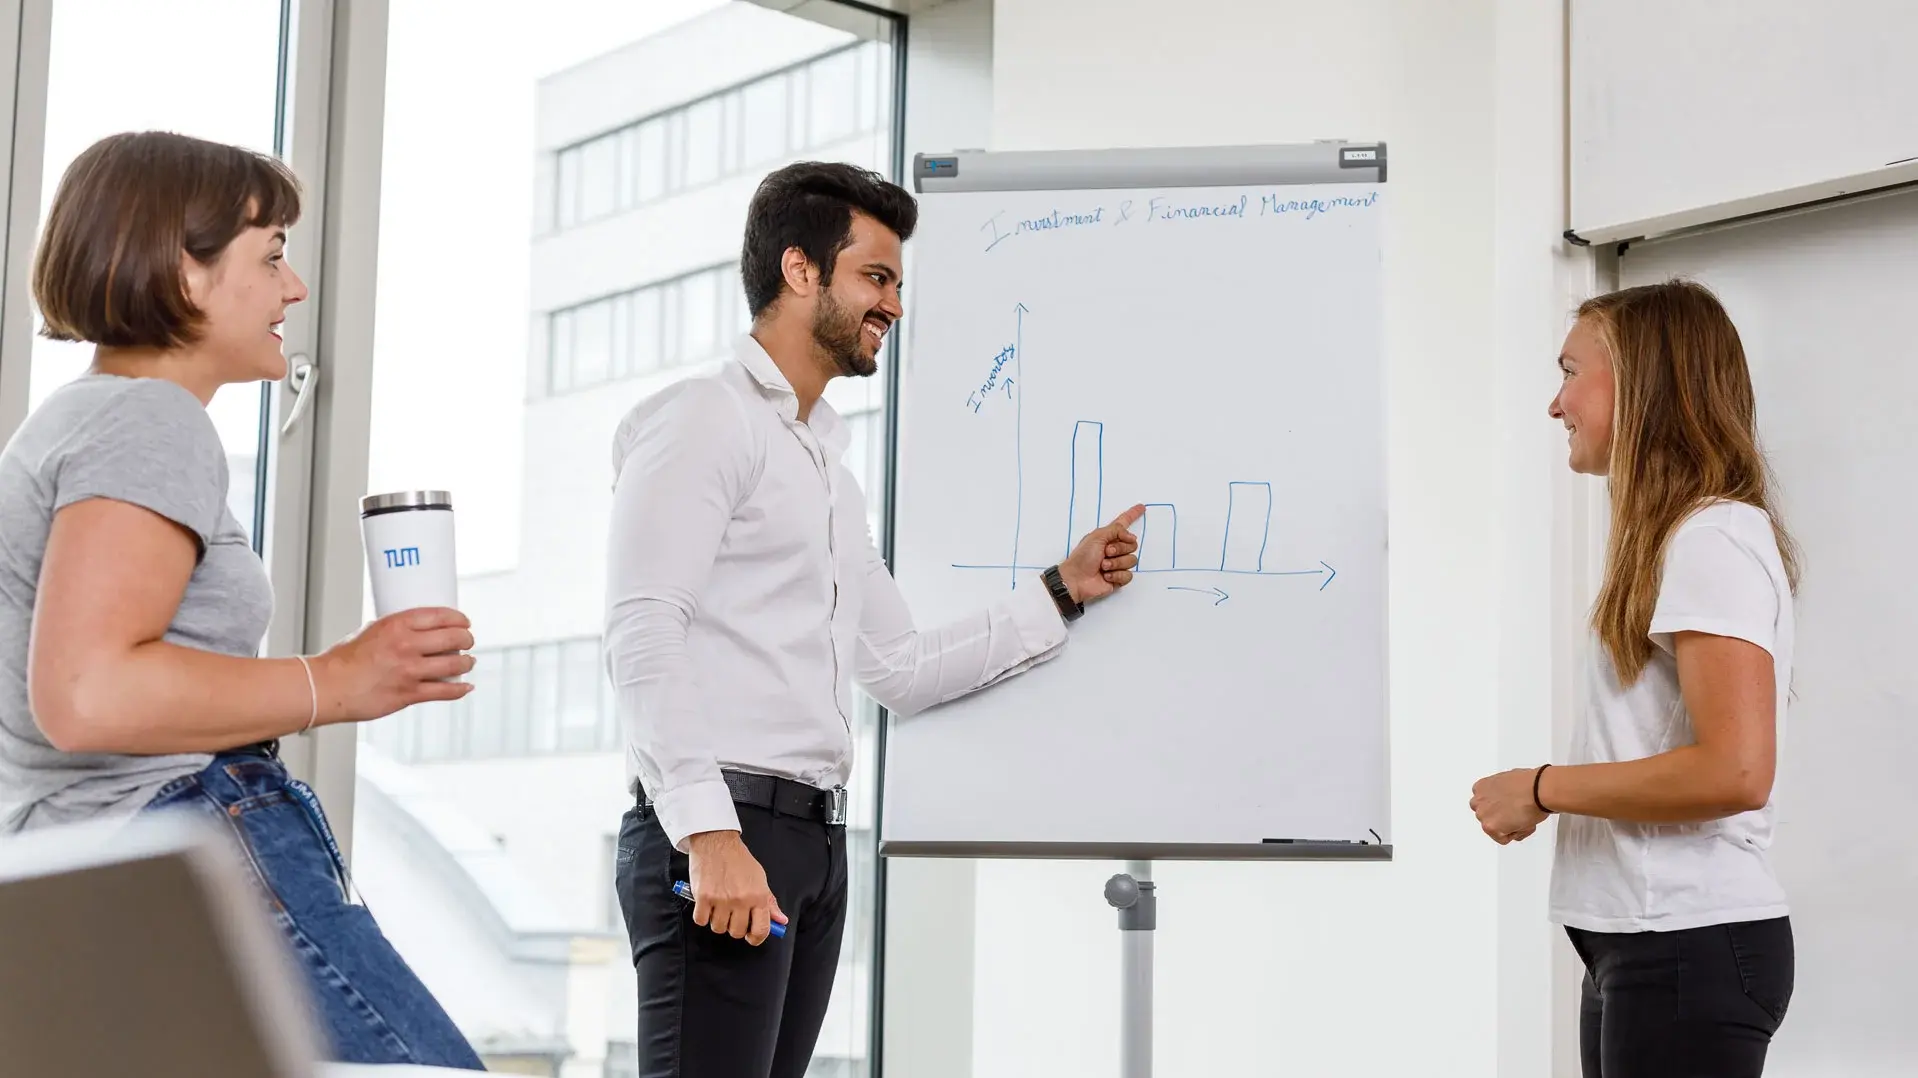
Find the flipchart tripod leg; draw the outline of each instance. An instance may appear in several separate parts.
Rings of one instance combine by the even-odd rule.
[[[1150,861],[1128,861],[1125,873],[1113,876],[1105,886],[1105,898],[1118,912],[1122,939],[1121,1032],[1121,1078],[1150,1078],[1152,1073],[1153,1015],[1153,943],[1156,926],[1156,888],[1150,877]]]

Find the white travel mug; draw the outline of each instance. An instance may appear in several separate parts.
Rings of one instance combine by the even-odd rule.
[[[363,538],[376,617],[383,617],[399,611],[424,607],[457,608],[457,579],[454,521],[450,492],[417,490],[370,495],[360,501]]]

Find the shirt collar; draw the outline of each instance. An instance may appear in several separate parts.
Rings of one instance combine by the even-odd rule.
[[[763,396],[782,418],[789,423],[797,421],[798,404],[796,394],[790,383],[764,348],[750,333],[742,333],[735,341],[734,358],[759,387]],[[850,442],[850,434],[843,420],[823,397],[814,404],[807,423],[835,459],[842,457]]]

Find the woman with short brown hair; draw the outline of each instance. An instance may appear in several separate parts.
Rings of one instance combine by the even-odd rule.
[[[318,800],[279,763],[277,739],[327,724],[371,720],[421,701],[459,699],[471,686],[447,680],[472,668],[467,620],[455,610],[414,610],[386,617],[322,654],[282,659],[257,658],[274,603],[268,576],[227,504],[227,457],[205,407],[219,387],[282,378],[286,369],[276,328],[307,289],[284,259],[286,232],[301,212],[297,180],[274,158],[171,133],[115,135],[90,147],[68,168],[51,207],[32,275],[47,337],[96,345],[91,370],[47,397],[0,453],[0,833],[159,811],[199,813],[237,841],[300,965],[335,1059],[368,1063],[409,1062],[482,1069],[476,1054],[351,894],[345,868]]]

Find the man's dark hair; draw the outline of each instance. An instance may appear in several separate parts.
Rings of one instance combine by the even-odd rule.
[[[785,251],[797,247],[820,271],[822,285],[830,285],[836,258],[851,241],[852,214],[856,211],[865,213],[899,236],[902,242],[910,239],[917,222],[917,204],[908,192],[872,171],[842,163],[799,162],[770,173],[759,185],[749,209],[740,267],[749,311],[755,319],[776,301],[784,285],[782,261]]]

